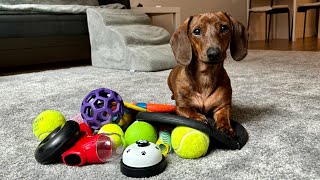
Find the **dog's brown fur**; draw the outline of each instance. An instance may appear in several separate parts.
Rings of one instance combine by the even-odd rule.
[[[224,59],[228,56],[226,52],[230,43],[230,50],[232,58],[237,61],[242,60],[247,54],[248,34],[245,27],[239,22],[226,13],[219,12],[217,13],[205,13],[189,17],[176,31],[171,38],[170,43],[176,59],[179,64],[172,70],[168,78],[168,85],[173,94],[172,97],[176,102],[176,112],[178,115],[208,123],[206,116],[213,116],[217,128],[231,135],[235,133],[230,124],[230,115],[232,94],[232,90],[229,78],[223,65]]]

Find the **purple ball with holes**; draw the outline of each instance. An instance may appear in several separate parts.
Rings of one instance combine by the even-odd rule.
[[[99,129],[104,125],[110,123],[118,123],[122,117],[124,113],[124,104],[122,99],[118,93],[109,89],[104,88],[100,88],[90,92],[87,96],[83,99],[81,107],[81,115],[84,121],[87,125],[93,129],[97,130]]]

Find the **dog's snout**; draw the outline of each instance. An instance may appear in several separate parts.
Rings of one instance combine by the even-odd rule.
[[[220,50],[217,48],[208,48],[207,52],[207,56],[210,62],[220,61],[221,59],[220,57],[221,53],[220,55]]]

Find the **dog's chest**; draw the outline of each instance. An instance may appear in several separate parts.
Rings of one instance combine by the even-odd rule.
[[[202,112],[206,114],[210,112],[213,108],[215,103],[215,99],[212,92],[214,90],[208,89],[202,89],[202,91],[201,92],[197,91],[191,96],[191,102],[192,106],[194,106],[197,110]]]

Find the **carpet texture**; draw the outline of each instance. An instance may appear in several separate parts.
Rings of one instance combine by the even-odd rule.
[[[242,62],[235,62],[229,57],[225,62],[226,69],[231,79],[233,88],[233,100],[232,119],[241,123],[247,130],[249,134],[249,142],[240,150],[227,150],[219,149],[211,150],[206,156],[199,159],[191,160],[183,159],[172,153],[167,156],[168,165],[165,171],[151,179],[320,179],[320,85],[319,81],[320,73],[320,53],[316,52],[255,51],[249,51],[248,56]],[[155,72],[133,72],[107,69],[85,66],[0,77],[1,126],[0,131],[0,179],[65,179],[128,179],[120,171],[119,160],[98,165],[89,165],[81,167],[70,167],[63,164],[43,165],[37,163],[34,157],[34,151],[39,143],[32,133],[32,121],[42,110],[53,109],[61,111],[68,119],[79,112],[81,102],[85,95],[92,90],[101,87],[106,87],[114,90],[119,93],[124,100],[130,102],[139,101],[175,104],[170,98],[171,94],[165,82],[170,70]]]

